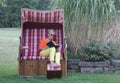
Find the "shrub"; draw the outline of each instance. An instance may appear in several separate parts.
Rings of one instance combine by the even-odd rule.
[[[113,45],[113,43],[109,42],[110,43],[106,43],[102,41],[89,40],[86,44],[85,42],[85,46],[84,44],[82,53],[80,53],[80,57],[82,60],[89,61],[100,61],[109,60],[115,57],[116,54],[117,56],[117,50],[116,49]]]

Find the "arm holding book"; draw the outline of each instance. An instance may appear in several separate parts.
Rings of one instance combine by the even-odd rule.
[[[51,47],[55,47],[57,49],[59,47],[61,47],[53,41],[49,41],[47,44],[47,46]]]

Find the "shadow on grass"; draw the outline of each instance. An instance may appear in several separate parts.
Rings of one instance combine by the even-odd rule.
[[[63,83],[65,79],[64,78],[56,79],[58,78],[50,79],[45,78],[47,77],[42,77],[36,76],[27,78],[25,77],[20,77],[16,74],[5,74],[3,75],[4,74],[0,75],[0,83],[59,83]],[[58,82],[58,81],[59,81],[60,82]]]

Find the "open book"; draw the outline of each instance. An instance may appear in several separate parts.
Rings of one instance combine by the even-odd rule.
[[[55,47],[56,49],[61,46],[57,45],[56,45],[51,41],[47,43],[47,46],[51,47]]]

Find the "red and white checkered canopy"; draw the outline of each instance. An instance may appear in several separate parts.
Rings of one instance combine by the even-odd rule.
[[[51,10],[47,11],[35,10],[27,9],[23,9],[21,10],[22,14],[21,12],[22,16],[22,20],[21,18],[22,24],[25,22],[34,22],[47,23],[61,23],[63,26],[64,22],[64,12],[61,8],[61,10]]]

